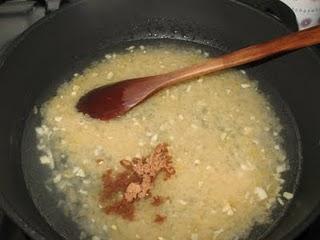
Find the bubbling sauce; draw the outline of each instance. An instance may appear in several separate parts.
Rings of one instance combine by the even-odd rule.
[[[75,74],[73,79],[59,87],[57,94],[41,106],[42,125],[37,128],[38,148],[41,153],[40,163],[51,169],[52,174],[47,183],[55,188],[58,193],[62,193],[64,197],[59,199],[59,205],[79,226],[81,230],[80,239],[101,240],[105,239],[120,240],[134,239],[155,240],[205,239],[214,240],[231,240],[245,238],[256,224],[272,223],[271,212],[279,204],[283,205],[294,196],[290,193],[282,191],[284,180],[281,175],[289,168],[282,145],[281,132],[282,126],[267,98],[258,90],[257,82],[249,79],[245,73],[235,70],[226,71],[202,77],[161,91],[123,116],[107,121],[101,121],[82,114],[75,107],[80,97],[94,88],[126,79],[159,74],[167,72],[206,60],[207,53],[195,48],[172,45],[158,46],[131,46],[123,52],[107,54],[103,60],[87,69],[81,74]],[[164,147],[168,157],[165,164],[151,175],[149,171],[154,166],[159,167],[160,161],[150,160],[159,146]],[[168,179],[164,180],[168,169]]]

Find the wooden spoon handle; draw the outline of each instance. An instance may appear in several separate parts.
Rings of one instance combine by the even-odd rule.
[[[250,46],[230,53],[219,57],[215,58],[209,60],[204,63],[185,68],[166,74],[166,79],[169,81],[164,81],[161,87],[172,85],[183,81],[192,78],[196,77],[217,71],[237,66],[248,63],[279,53],[309,46],[320,43],[320,26],[309,28],[309,29],[298,32],[292,33],[288,35],[281,37],[259,44]]]

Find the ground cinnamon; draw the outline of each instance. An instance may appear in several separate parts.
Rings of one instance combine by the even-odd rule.
[[[159,206],[164,203],[165,199],[163,197],[159,196],[154,196],[152,199],[152,203],[150,203],[154,206]]]
[[[134,204],[129,202],[124,199],[123,199],[120,201],[116,202],[113,204],[105,208],[104,211],[107,214],[113,214],[120,215],[123,219],[132,220],[134,219],[134,215],[135,209]]]
[[[156,216],[154,220],[155,223],[161,224],[165,221],[167,217],[165,215],[157,214],[156,215]]]
[[[102,178],[103,188],[100,197],[100,201],[106,214],[114,214],[119,215],[123,218],[129,220],[133,220],[135,211],[134,202],[146,198],[150,196],[152,187],[156,178],[161,172],[165,172],[165,179],[170,178],[175,172],[174,168],[173,168],[170,155],[166,144],[159,144],[149,156],[140,158],[133,158],[132,161],[126,160],[121,160],[120,163],[124,169],[124,170],[113,177],[110,169],[106,171]],[[156,198],[157,205],[162,203],[160,199]],[[164,221],[157,217],[158,221]]]

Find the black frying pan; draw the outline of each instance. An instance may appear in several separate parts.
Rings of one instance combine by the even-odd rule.
[[[52,14],[35,25],[9,47],[0,60],[0,76],[1,82],[0,107],[2,114],[0,121],[1,130],[0,141],[0,196],[1,204],[9,216],[21,226],[33,239],[63,239],[62,234],[70,239],[77,239],[77,234],[72,225],[65,225],[65,219],[61,218],[55,206],[46,206],[46,211],[37,203],[48,194],[41,191],[31,197],[28,189],[41,187],[41,175],[32,164],[38,161],[33,153],[35,143],[26,126],[33,123],[28,117],[34,105],[48,98],[60,83],[71,78],[72,74],[80,71],[93,61],[101,58],[108,49],[126,45],[130,41],[150,41],[161,38],[200,44],[215,54],[219,54],[272,38],[288,32],[287,28],[272,17],[233,1],[221,1],[199,0],[195,1],[119,0],[89,0],[80,1]],[[274,225],[255,229],[249,239],[264,239],[270,240],[292,239],[302,231],[319,212],[320,193],[317,186],[320,181],[320,148],[319,144],[320,130],[320,111],[318,105],[320,98],[318,93],[320,74],[320,60],[312,49],[304,49],[244,67],[252,77],[259,81],[261,89],[269,94],[282,121],[289,129],[284,135],[292,168],[287,177],[289,184],[285,187],[290,191],[296,191],[295,198],[286,212],[280,210],[274,213],[277,220]],[[301,154],[304,160],[301,174]],[[28,165],[33,170],[28,172]]]

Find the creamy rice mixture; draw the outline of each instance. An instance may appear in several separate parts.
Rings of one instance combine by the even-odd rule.
[[[284,205],[293,195],[282,191],[283,180],[280,175],[289,168],[281,142],[280,132],[282,128],[269,102],[257,89],[257,83],[251,80],[242,72],[233,70],[203,77],[160,92],[122,117],[108,121],[95,120],[76,111],[75,105],[82,95],[96,87],[125,79],[162,73],[203,61],[208,57],[207,53],[193,48],[165,45],[155,47],[133,46],[118,54],[112,53],[106,55],[104,60],[87,69],[81,74],[75,74],[73,79],[59,88],[57,94],[41,107],[42,125],[36,128],[38,140],[38,148],[41,152],[40,162],[52,169],[52,176],[49,180],[65,197],[59,201],[59,206],[83,229],[80,238],[96,240],[103,239],[121,240],[132,239],[159,240],[179,240],[183,239],[200,240],[230,240],[244,238],[256,223],[269,223],[272,209],[278,204]],[[99,203],[99,196],[102,186],[101,178],[107,169],[112,169],[115,173],[121,170],[120,160],[149,155],[158,143],[167,143],[176,173],[167,181],[156,181],[152,190],[152,195],[166,196],[166,201],[158,207],[152,206],[149,201],[143,199],[136,203],[135,217],[133,221],[126,220],[117,215],[108,215],[103,212]],[[162,224],[154,223],[154,214],[162,214],[167,217]]]

